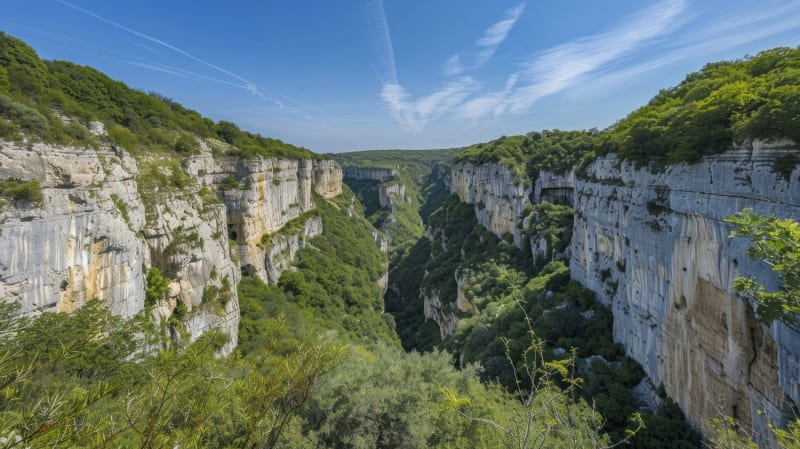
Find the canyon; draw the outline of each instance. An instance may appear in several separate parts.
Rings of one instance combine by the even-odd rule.
[[[614,340],[623,344],[627,355],[640,363],[653,386],[662,386],[668,396],[677,402],[695,428],[703,428],[712,419],[726,414],[750,425],[756,440],[767,445],[771,435],[768,424],[783,423],[800,404],[800,335],[778,320],[767,326],[756,319],[752,302],[733,291],[733,280],[738,276],[753,276],[770,289],[779,288],[779,279],[766,263],[747,257],[748,240],[729,238],[734,227],[724,219],[747,207],[759,214],[790,218],[800,216],[800,168],[783,175],[775,169],[777,162],[796,151],[791,141],[754,141],[719,155],[706,157],[698,163],[648,167],[618,159],[614,154],[596,159],[578,174],[574,168],[562,174],[542,171],[531,181],[517,178],[510,168],[497,163],[475,165],[464,161],[453,165],[451,190],[462,202],[473,205],[476,218],[483,227],[520,248],[531,246],[534,259],[548,250],[539,236],[522,233],[526,208],[545,200],[574,205],[573,235],[567,254],[549,256],[569,258],[571,278],[596,293],[596,299],[612,310]],[[459,283],[454,297],[442,297],[439,291],[423,291],[425,316],[438,324],[443,339],[454,333],[461,315],[472,311]]]

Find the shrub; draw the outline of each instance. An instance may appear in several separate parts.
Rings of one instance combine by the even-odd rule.
[[[176,141],[174,146],[174,150],[179,153],[188,154],[194,154],[199,152],[200,148],[198,143],[192,136],[184,134],[179,137]]]
[[[147,271],[146,278],[146,282],[147,286],[145,294],[145,301],[146,305],[151,306],[155,305],[157,302],[165,299],[170,281],[162,275],[160,270],[156,267],[152,267]]]
[[[8,197],[16,201],[24,201],[41,208],[44,206],[44,198],[39,180],[22,181],[22,180],[11,179],[9,180],[0,181],[0,196]]]

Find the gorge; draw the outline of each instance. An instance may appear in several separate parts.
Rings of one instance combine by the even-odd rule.
[[[465,411],[513,426],[536,404],[556,416],[569,415],[570,426],[535,421],[541,434],[568,448],[623,440],[640,449],[671,441],[680,449],[701,445],[696,430],[714,439],[712,421],[728,416],[762,447],[779,447],[771,427],[789,424],[800,406],[800,334],[783,320],[761,321],[751,300],[733,289],[737,276],[753,276],[770,290],[782,288],[782,278],[768,264],[747,256],[748,240],[729,237],[735,227],[725,219],[744,209],[795,220],[800,216],[800,160],[793,133],[767,109],[744,119],[738,103],[722,101],[713,112],[728,114],[723,137],[709,143],[674,108],[696,108],[698,73],[608,130],[532,132],[457,149],[372,151],[322,155],[244,131],[228,121],[213,122],[161,96],[134,91],[89,68],[39,59],[27,44],[0,33],[0,62],[10,86],[0,91],[0,274],[1,329],[0,394],[0,445],[41,441],[66,447],[102,447],[91,439],[102,434],[135,448],[145,437],[184,447],[302,447],[310,442],[323,447],[499,447],[507,436],[464,419]],[[513,397],[515,391],[539,389],[516,378],[532,352],[547,374],[541,391],[556,391],[574,381],[582,393],[539,403]],[[81,348],[68,350],[70,337],[38,328],[82,329],[68,321],[98,306],[112,313],[87,326]],[[731,63],[731,70],[748,70],[775,57],[767,52],[744,62]],[[633,437],[626,436],[630,415],[648,426]],[[656,121],[636,118],[664,113],[658,133],[646,128]],[[63,405],[46,408],[37,398],[46,396]],[[111,340],[118,328],[125,344]],[[45,430],[62,429],[64,440]]]

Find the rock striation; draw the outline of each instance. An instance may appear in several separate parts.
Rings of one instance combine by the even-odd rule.
[[[72,311],[94,298],[100,299],[116,314],[131,316],[144,308],[144,279],[143,265],[150,265],[150,253],[145,241],[136,234],[145,228],[145,213],[135,179],[138,174],[137,163],[125,153],[118,154],[108,147],[97,150],[37,144],[27,145],[0,141],[0,178],[26,180],[37,179],[41,182],[45,208],[19,201],[0,207],[0,298],[17,301],[26,313],[45,311]],[[127,205],[127,220],[114,202]]]
[[[571,253],[571,277],[597,293],[598,299],[613,309],[615,340],[625,345],[626,353],[641,364],[654,385],[663,385],[668,395],[680,405],[694,426],[702,428],[708,419],[726,414],[751,424],[755,435],[762,445],[769,445],[768,423],[780,424],[800,401],[800,336],[779,322],[768,327],[757,321],[750,303],[733,292],[733,278],[743,275],[757,277],[758,281],[774,288],[779,281],[767,265],[746,256],[747,240],[728,238],[732,228],[723,220],[744,208],[752,208],[755,213],[800,218],[800,170],[796,169],[786,179],[772,169],[780,156],[797,151],[784,143],[756,143],[690,165],[679,164],[652,171],[609,156],[596,160],[575,183],[575,217]]]
[[[531,187],[525,185],[504,165],[497,163],[492,163],[476,165],[468,162],[460,162],[453,165],[451,169],[451,192],[456,194],[462,202],[474,205],[476,217],[481,225],[502,239],[507,234],[512,234],[515,247],[522,247],[522,231],[519,225],[526,207],[530,202],[529,197],[533,191]]]

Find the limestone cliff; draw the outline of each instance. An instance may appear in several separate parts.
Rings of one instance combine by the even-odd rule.
[[[322,222],[317,218],[302,225],[304,230],[298,233],[293,230],[286,236],[273,235],[290,221],[300,219],[301,215],[314,209],[312,191],[327,199],[336,196],[342,192],[342,171],[334,161],[267,158],[244,159],[236,158],[225,158],[217,160],[201,155],[190,158],[186,164],[188,174],[199,177],[220,193],[227,212],[227,238],[236,243],[237,252],[235,256],[246,273],[258,276],[266,283],[275,283],[294,258],[294,254],[304,246],[305,240],[322,233]]]
[[[396,183],[382,183],[378,187],[378,195],[380,207],[393,209],[396,205],[396,201],[407,201],[406,196],[406,189],[404,184]]]
[[[254,275],[271,284],[277,284],[282,273],[289,268],[295,259],[297,253],[300,249],[305,248],[309,239],[322,234],[323,226],[321,218],[317,216],[307,217],[296,229],[282,231],[263,239],[260,248],[263,252],[263,258],[258,265],[247,265],[242,269],[254,271],[247,274]]]
[[[529,197],[532,192],[532,188],[523,184],[506,166],[498,163],[492,163],[477,165],[467,162],[460,162],[453,165],[451,169],[451,192],[456,194],[462,202],[474,205],[476,216],[480,224],[502,239],[506,233],[512,235],[515,246],[522,247],[522,234],[518,222],[522,216],[526,205],[530,203]]]
[[[39,144],[27,145],[2,141],[0,145],[0,179],[41,180],[45,208],[31,204],[9,203],[0,208],[0,298],[12,299],[20,303],[24,312],[34,312],[44,310],[71,311],[94,298],[101,299],[114,313],[130,316],[143,309],[144,303],[144,275],[142,267],[150,265],[150,255],[146,242],[137,235],[145,226],[144,210],[135,179],[138,174],[137,163],[124,152],[117,153],[108,147],[97,150]],[[114,202],[128,205],[125,217]]]
[[[286,223],[313,209],[312,191],[326,198],[340,194],[342,173],[334,161],[267,159],[212,158],[210,148],[203,142],[200,153],[179,162],[169,159],[133,158],[122,148],[103,143],[98,149],[0,141],[0,179],[40,180],[44,201],[41,206],[23,201],[5,202],[0,209],[0,298],[19,301],[24,312],[72,311],[96,297],[117,314],[132,316],[145,308],[145,273],[150,266],[158,267],[170,281],[167,298],[152,307],[154,319],[169,319],[180,301],[187,309],[183,324],[192,339],[213,328],[222,331],[230,338],[222,353],[227,355],[236,345],[239,317],[236,289],[240,279],[240,266],[255,267],[264,281],[275,281],[307,239],[322,232],[318,216],[305,220],[300,231],[281,235],[279,231]],[[240,245],[229,246],[229,239],[235,240]],[[273,236],[262,244],[262,235]],[[102,125],[95,132],[103,135]]]
[[[702,427],[709,418],[727,414],[752,424],[757,438],[763,442],[769,437],[767,423],[780,424],[792,406],[800,405],[800,336],[779,322],[767,327],[756,320],[751,305],[733,292],[732,283],[736,275],[757,275],[758,281],[774,287],[778,281],[768,266],[746,256],[747,241],[728,238],[732,228],[722,220],[744,208],[752,208],[757,213],[797,218],[800,214],[800,171],[796,168],[787,179],[773,170],[777,158],[793,150],[779,143],[770,145],[757,142],[750,146],[705,159],[701,163],[673,165],[654,173],[610,156],[595,161],[575,186],[575,215],[571,265],[572,277],[594,291],[614,312],[614,338],[625,345],[626,352],[641,364],[655,385],[663,384],[668,395],[677,401],[695,426]]]
[[[397,175],[398,171],[394,169],[374,167],[369,167],[351,166],[345,168],[343,172],[343,177],[348,179],[361,180],[385,181]]]

